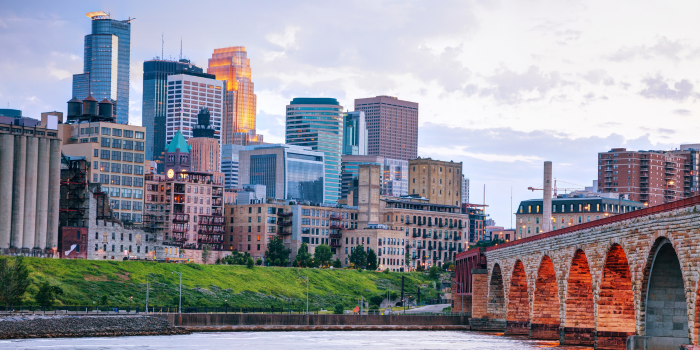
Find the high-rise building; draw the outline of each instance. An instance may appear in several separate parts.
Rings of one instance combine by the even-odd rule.
[[[306,146],[325,154],[325,201],[329,203],[335,203],[340,199],[341,191],[340,177],[341,173],[341,161],[343,132],[342,128],[343,118],[342,107],[335,98],[294,98],[286,108],[286,144]]]
[[[681,150],[665,151],[658,150],[642,151],[629,151],[624,148],[615,148],[607,152],[600,152],[598,162],[598,187],[600,193],[612,193],[628,198],[629,200],[643,202],[650,206],[657,205],[689,197],[698,194],[698,158],[700,151],[700,145],[682,145]]]
[[[210,115],[208,110],[205,108],[198,113],[198,122],[193,131],[193,136],[188,140],[191,147],[192,163],[192,171],[197,172],[216,173],[220,173],[220,148],[218,140],[214,137],[214,130],[210,123]]]
[[[266,145],[249,146],[243,151],[239,151],[239,189],[243,184],[258,185],[266,185],[267,197],[279,199],[287,199],[299,201],[306,201],[317,204],[324,203],[324,154],[318,151],[314,151],[309,147],[302,147],[283,144],[270,144]]]
[[[221,170],[225,176],[225,189],[228,190],[239,189],[239,152],[246,149],[246,146],[234,144],[225,145],[221,145]]]
[[[204,73],[203,69],[192,64],[186,59],[181,59],[178,61],[173,61],[158,58],[144,62],[143,71],[142,125],[146,127],[147,133],[146,156],[147,160],[154,160],[158,165],[158,172],[163,172],[163,154],[166,143],[166,124],[168,88],[167,81],[168,76],[176,74],[185,74],[209,78],[214,78],[214,76]]]
[[[343,125],[343,155],[367,155],[367,130],[366,126],[365,113],[361,111],[357,112],[348,112],[344,114]]]
[[[167,97],[168,105],[166,121],[166,141],[168,144],[179,129],[186,140],[193,136],[192,132],[197,122],[197,116],[201,108],[208,108],[211,116],[211,123],[214,130],[215,137],[220,141],[221,133],[223,102],[222,90],[224,83],[215,79],[185,74],[176,74],[167,77],[168,85],[168,90]]]
[[[376,96],[378,97],[355,99],[355,111],[365,111],[368,134],[368,154],[381,156],[392,159],[409,160],[417,158],[418,122],[418,103],[403,101],[391,96]]]
[[[384,174],[382,178],[382,195],[396,197],[406,196],[408,194],[409,186],[408,179],[409,169],[407,160],[403,160],[387,158],[384,158],[384,165],[383,170]]]
[[[420,195],[421,197],[428,198],[430,203],[448,205],[460,206],[462,203],[461,199],[462,185],[462,162],[456,163],[452,161],[448,162],[419,157],[419,158],[409,161],[409,195]]]
[[[98,11],[85,14],[92,20],[92,34],[85,36],[84,49],[84,69],[83,74],[76,74],[73,78],[73,96],[82,100],[91,95],[98,100],[108,99],[112,101],[117,124],[129,124],[129,114],[130,30],[130,20],[112,20],[106,12]]]
[[[466,178],[463,174],[462,176],[462,203],[469,203],[469,178]]]
[[[374,164],[379,166],[380,178],[380,184],[383,174],[384,158],[379,156],[353,155],[344,154],[342,157],[341,194],[341,199],[347,199],[350,191],[354,190],[356,191],[357,184],[353,183],[358,179],[359,173],[359,166],[365,164]],[[353,205],[357,205],[353,201]],[[357,193],[353,194],[357,196]]]
[[[208,63],[207,73],[215,75],[218,80],[225,81],[225,112],[223,120],[222,144],[234,144],[234,133],[254,131],[251,135],[255,135],[256,125],[256,96],[254,92],[254,84],[251,80],[251,66],[244,46],[215,49]]]

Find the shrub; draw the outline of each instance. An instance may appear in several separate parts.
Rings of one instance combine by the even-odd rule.
[[[344,312],[344,308],[342,304],[336,304],[334,308],[334,314],[343,314]]]
[[[257,259],[256,261],[256,265],[261,266],[262,264],[262,259]]]
[[[252,257],[248,257],[246,264],[249,269],[252,269],[254,266],[254,262]]]

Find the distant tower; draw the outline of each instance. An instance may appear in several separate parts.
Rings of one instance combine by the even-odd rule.
[[[167,178],[174,178],[177,173],[188,172],[191,170],[191,147],[187,142],[181,132],[178,130],[175,134],[171,142],[165,147],[165,170]]]
[[[198,122],[193,129],[193,136],[188,141],[191,147],[192,165],[192,171],[197,172],[216,173],[220,172],[220,153],[219,142],[215,135],[215,131],[210,122],[210,114],[208,108],[202,108],[198,114]]]
[[[112,102],[117,123],[128,124],[129,120],[130,28],[130,20],[112,20],[106,12],[98,11],[85,14],[92,19],[92,34],[85,36],[84,47],[84,72],[73,76],[73,97],[83,100],[91,95],[98,100],[108,99]]]
[[[542,232],[545,233],[551,231],[552,224],[551,219],[552,221],[552,161],[545,161],[544,164],[543,196],[543,213]]]

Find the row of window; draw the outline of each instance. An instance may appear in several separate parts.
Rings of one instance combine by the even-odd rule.
[[[99,174],[99,182],[95,180],[98,175],[94,173],[93,180],[102,184],[118,185],[123,186],[143,187],[143,178],[137,177],[123,176],[115,175]],[[139,191],[142,197],[143,190],[133,190],[135,191]]]
[[[138,131],[128,130],[124,130],[116,128],[112,128],[102,127],[101,132],[102,135],[109,135],[117,137],[130,138],[140,139],[144,139],[144,132]],[[97,127],[92,128],[81,128],[81,134],[88,134],[97,133]]]
[[[107,244],[103,244],[102,249],[103,252],[107,252],[108,247]],[[94,248],[95,252],[99,252],[100,248],[98,244],[96,243]],[[149,253],[149,247],[145,245],[144,250],[145,254]],[[123,252],[125,251],[124,246],[125,245],[120,245],[120,249],[119,252]],[[130,244],[128,247],[128,251],[129,253],[133,253],[132,247]],[[141,253],[141,245],[137,246],[137,253]],[[111,252],[115,252],[115,245],[111,245]]]
[[[108,192],[110,197],[114,198],[119,197],[126,198],[143,199],[143,189],[131,189],[125,188],[107,187],[103,187],[103,191]]]

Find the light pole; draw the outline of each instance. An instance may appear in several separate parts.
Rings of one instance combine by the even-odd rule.
[[[669,201],[669,185],[673,185],[676,183],[672,180],[667,180],[666,183],[666,193],[665,203],[668,203]]]
[[[179,289],[179,300],[178,313],[181,313],[181,303],[182,287],[181,280],[182,282],[182,277],[181,272],[175,271],[174,271],[170,273],[172,274],[176,273],[178,274],[180,278]]]
[[[310,313],[309,312],[308,307],[309,297],[308,299],[309,287],[309,278],[308,276],[299,276],[300,279],[302,279],[302,277],[305,277],[306,279],[307,288],[306,295],[306,314]]]
[[[455,281],[460,287],[461,301],[460,314],[463,313],[463,298],[464,294],[463,291],[463,284],[459,282]]]

